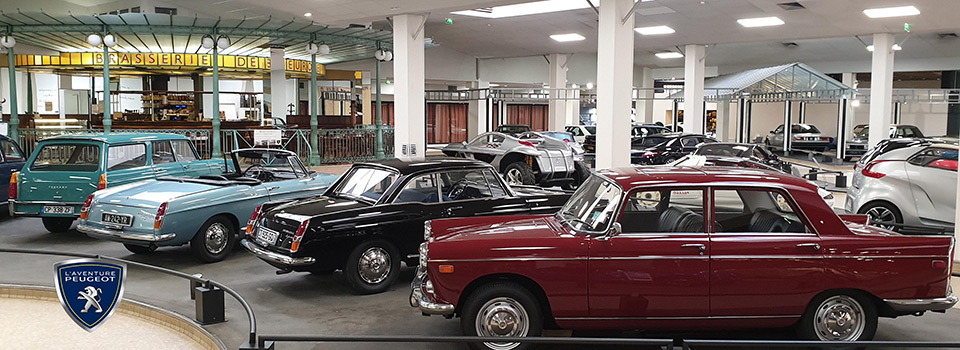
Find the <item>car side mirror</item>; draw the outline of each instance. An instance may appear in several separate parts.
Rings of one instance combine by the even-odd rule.
[[[606,234],[607,239],[612,238],[617,236],[621,234],[622,232],[622,227],[620,223],[616,222],[615,221],[607,231]]]

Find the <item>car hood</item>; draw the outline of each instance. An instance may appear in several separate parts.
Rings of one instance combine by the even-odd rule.
[[[514,240],[524,242],[537,239],[557,237],[565,231],[563,226],[559,224],[553,215],[532,216],[486,217],[467,220],[456,220],[435,222],[436,228],[442,228],[445,233],[434,237],[434,241],[444,241],[448,242],[459,241],[481,241],[496,240],[505,242]],[[467,221],[471,223],[461,224]]]
[[[153,180],[138,182],[105,189],[97,192],[98,203],[107,203],[116,205],[158,207],[163,203],[179,197],[218,189],[224,187],[209,184],[185,182],[177,182]]]

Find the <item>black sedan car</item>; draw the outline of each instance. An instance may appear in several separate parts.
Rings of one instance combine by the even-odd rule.
[[[762,164],[787,173],[792,173],[792,164],[782,160],[777,156],[760,145],[752,144],[717,142],[715,143],[707,143],[701,144],[693,154],[696,155],[743,158]]]
[[[655,139],[659,136],[670,132],[669,128],[657,125],[639,124],[641,125],[633,125],[631,132],[632,144],[642,143],[644,139],[651,137]],[[588,154],[593,155],[596,151],[596,135],[586,135],[583,145],[584,151]],[[655,143],[650,145],[655,145]]]
[[[360,295],[386,291],[397,280],[401,260],[410,267],[418,264],[419,246],[423,241],[424,222],[432,219],[473,216],[546,214],[556,212],[567,200],[572,193],[544,190],[533,187],[507,185],[490,164],[475,160],[440,158],[411,162],[395,160],[355,164],[321,196],[277,205],[265,205],[254,212],[249,223],[249,235],[241,241],[241,245],[259,258],[283,271],[326,273],[341,269],[350,286]]]
[[[707,136],[699,134],[670,133],[672,134],[662,134],[642,139],[639,143],[635,142],[632,144],[631,157],[631,163],[636,164],[645,165],[664,164],[672,162],[694,152],[699,145],[706,143],[714,143],[718,141]],[[654,142],[659,142],[650,147],[649,145]]]

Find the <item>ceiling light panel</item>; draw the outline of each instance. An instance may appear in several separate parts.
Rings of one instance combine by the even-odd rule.
[[[745,27],[759,27],[772,26],[783,25],[785,21],[783,21],[777,17],[762,17],[758,18],[752,18],[738,19],[737,22],[741,25]]]
[[[568,11],[582,9],[590,8],[590,4],[584,0],[545,0],[533,2],[470,10],[456,11],[450,13],[452,14],[495,19],[539,14]],[[653,1],[655,0],[640,0],[643,2]]]
[[[877,8],[863,10],[863,13],[867,16],[871,18],[883,18],[907,16],[920,15],[920,10],[913,6],[901,6],[899,7]]]
[[[680,58],[684,57],[683,54],[676,52],[662,52],[654,54],[659,58],[662,59],[671,59]]]
[[[565,42],[578,41],[585,40],[585,37],[579,34],[575,33],[569,33],[565,34],[558,34],[550,35],[550,38],[556,41],[561,42]]]
[[[675,33],[675,30],[668,26],[656,26],[635,28],[636,32],[642,35],[657,35],[670,34]]]

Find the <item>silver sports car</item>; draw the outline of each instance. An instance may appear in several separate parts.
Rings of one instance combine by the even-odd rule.
[[[555,138],[543,135],[536,139],[525,140],[499,132],[489,132],[479,135],[469,142],[451,143],[441,150],[446,155],[480,160],[491,164],[499,170],[507,182],[512,185],[563,185],[570,186],[579,185],[587,169],[574,159],[574,152],[568,143]]]
[[[958,151],[957,145],[938,143],[920,139],[890,139],[883,141],[861,158],[856,165],[850,188],[846,198],[845,209],[850,212],[867,214],[875,225],[889,229],[905,231],[953,230],[956,204]]]

